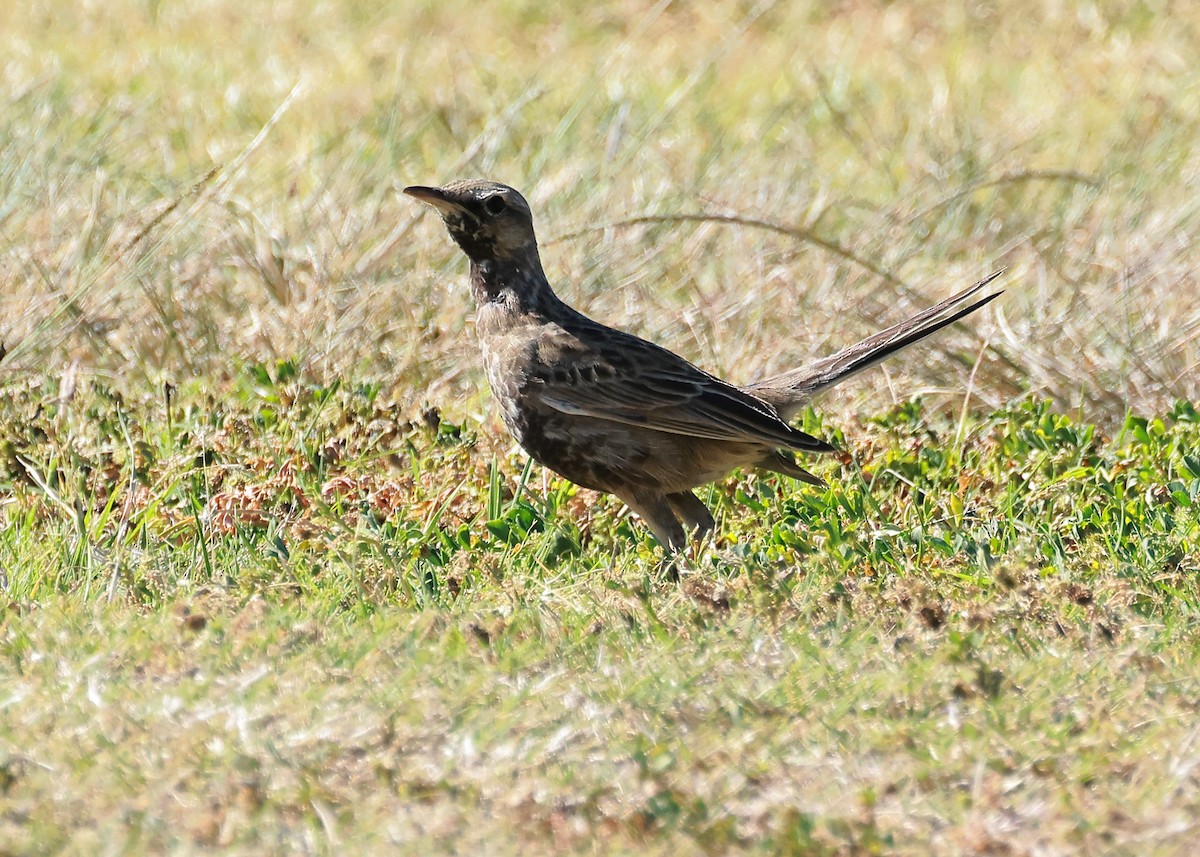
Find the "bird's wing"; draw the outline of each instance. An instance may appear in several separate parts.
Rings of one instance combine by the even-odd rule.
[[[810,452],[834,451],[832,445],[789,426],[770,405],[750,394],[708,374],[674,354],[637,337],[597,325],[591,329],[576,331],[541,342],[543,371],[533,370],[530,378],[542,403],[560,412],[614,421],[657,431],[720,441],[760,443]]]

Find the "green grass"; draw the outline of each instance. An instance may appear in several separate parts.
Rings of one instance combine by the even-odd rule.
[[[0,28],[5,88],[0,144],[0,853],[346,853],[1181,854],[1200,840],[1195,716],[1200,693],[1200,443],[1197,269],[1200,10],[1141,2],[974,5],[732,3],[542,7],[531,3],[63,2],[27,3]],[[718,532],[672,576],[647,531],[613,499],[577,489],[528,464],[491,413],[472,338],[464,263],[438,223],[394,188],[482,175],[516,184],[532,201],[551,279],[571,303],[744,381],[839,347],[1006,264],[1006,295],[976,319],[819,402],[802,426],[845,447],[854,462],[813,461],[826,490],[738,473],[706,490]]]
[[[0,550],[9,604],[3,615],[3,834],[18,851],[119,843],[119,849],[409,847],[436,851],[601,849],[867,853],[1046,847],[1099,850],[1147,843],[1167,854],[1196,833],[1193,761],[1200,521],[1200,414],[1183,402],[1161,420],[1128,419],[1114,438],[1031,400],[961,425],[908,402],[836,436],[855,453],[855,467],[823,466],[829,489],[738,477],[710,492],[723,534],[674,581],[659,566],[652,540],[611,501],[538,476],[505,446],[435,416],[406,426],[372,389],[304,384],[287,367],[247,367],[211,412],[188,400],[129,402],[98,383],[64,404],[15,387],[4,414],[10,492]]]

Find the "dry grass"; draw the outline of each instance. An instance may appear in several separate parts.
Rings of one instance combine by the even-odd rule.
[[[549,16],[521,3],[412,5],[115,3],[76,9],[75,4],[33,3],[6,32],[3,233],[6,365],[11,373],[70,364],[155,387],[162,378],[228,376],[230,360],[300,359],[304,374],[319,379],[354,373],[442,403],[478,402],[479,378],[463,328],[469,314],[460,261],[434,222],[394,193],[395,184],[476,175],[496,176],[528,191],[539,217],[549,268],[568,296],[603,317],[665,340],[708,366],[744,379],[832,347],[1003,264],[1012,294],[979,328],[987,343],[973,394],[994,405],[1025,388],[1107,418],[1131,408],[1152,411],[1197,392],[1196,180],[1200,103],[1190,51],[1200,25],[1188,8],[1157,15],[1147,4],[982,4],[933,13],[909,4],[850,3],[825,12],[799,4],[711,4],[702,10],[634,3]],[[598,229],[648,212],[737,214],[809,232],[843,253],[786,235],[719,224]],[[893,378],[895,390],[961,388],[981,344],[959,339],[964,365],[932,359]]]
[[[350,851],[880,854],[1178,853],[1196,844],[1197,555],[1200,478],[1195,411],[1200,379],[1200,153],[1200,7],[1170,2],[842,3],[574,4],[181,0],[21,1],[0,25],[4,101],[0,130],[0,590],[0,853]],[[464,263],[438,223],[395,188],[483,175],[517,185],[533,202],[551,281],[589,314],[655,338],[718,372],[745,381],[840,346],[1003,265],[1008,294],[968,326],[827,400],[805,425],[828,436],[841,425],[860,469],[826,470],[827,493],[738,475],[711,491],[724,536],[681,584],[663,578],[651,545],[615,504],[527,470],[491,417],[472,339]]]

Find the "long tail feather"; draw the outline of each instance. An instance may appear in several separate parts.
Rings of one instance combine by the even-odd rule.
[[[913,316],[861,341],[808,365],[765,379],[747,387],[748,391],[775,406],[785,420],[790,418],[819,393],[864,370],[877,364],[977,310],[999,297],[1004,292],[998,291],[976,300],[978,294],[1003,273],[1002,269],[983,279],[971,287]]]

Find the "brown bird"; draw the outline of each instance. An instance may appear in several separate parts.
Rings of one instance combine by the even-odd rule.
[[[592,320],[564,303],[554,292],[541,266],[529,204],[515,189],[496,182],[472,180],[435,187],[411,186],[403,192],[437,209],[452,237],[470,259],[470,283],[477,310],[477,328],[489,381],[506,426],[526,452],[538,462],[579,485],[616,495],[646,522],[659,541],[672,552],[687,546],[684,524],[702,533],[715,526],[711,513],[692,491],[741,467],[775,471],[818,486],[824,483],[798,465],[792,452],[822,453],[835,451],[832,445],[787,424],[816,394],[975,311],[1001,294],[978,295],[1000,272],[941,303],[829,357],[743,388],[723,381],[658,345]]]

